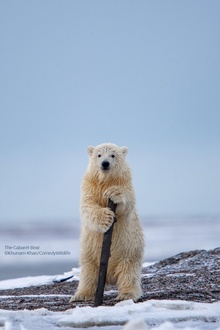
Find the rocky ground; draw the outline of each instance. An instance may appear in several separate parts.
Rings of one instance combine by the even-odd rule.
[[[175,299],[202,302],[211,302],[220,301],[220,247],[209,251],[199,250],[181,253],[173,257],[161,261],[151,266],[143,268],[142,273],[142,279],[143,297],[138,301],[145,301],[151,299]],[[68,281],[48,285],[36,286],[6,290],[0,290],[0,296],[9,296],[5,299],[0,299],[0,309],[15,310],[32,309],[45,308],[52,311],[62,311],[79,306],[93,305],[92,302],[84,303],[68,303],[71,295],[75,292],[78,282],[76,281]],[[117,292],[112,291],[105,293],[103,305],[115,305]],[[108,287],[109,290],[116,290],[116,287]]]

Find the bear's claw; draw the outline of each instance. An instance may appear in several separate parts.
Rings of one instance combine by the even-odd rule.
[[[114,212],[113,212],[108,208],[104,208],[101,210],[100,219],[98,225],[99,232],[100,231],[104,233],[109,229],[114,221]]]

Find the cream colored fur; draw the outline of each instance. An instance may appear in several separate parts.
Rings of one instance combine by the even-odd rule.
[[[93,300],[97,284],[100,259],[103,237],[103,233],[107,231],[112,224],[114,216],[114,213],[107,207],[109,198],[117,204],[116,215],[117,221],[114,226],[111,249],[111,256],[109,260],[106,282],[110,284],[116,284],[119,291],[118,300],[131,299],[135,301],[141,296],[142,292],[140,282],[144,243],[143,234],[135,206],[135,196],[132,184],[131,174],[125,158],[128,151],[126,147],[119,148],[118,146],[109,143],[99,145],[96,147],[88,147],[88,152],[90,160],[89,165],[82,182],[81,197],[81,218],[82,222],[81,235],[81,257],[80,255],[81,268],[80,281],[76,292],[70,301]],[[102,170],[102,161],[108,161],[110,165],[108,170]]]

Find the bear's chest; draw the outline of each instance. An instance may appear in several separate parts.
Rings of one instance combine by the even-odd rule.
[[[107,187],[103,186],[104,187],[98,187],[100,188],[96,190],[95,193],[95,197],[98,204],[99,205],[102,207],[107,207],[108,205],[108,200],[104,195],[105,190],[106,192]]]

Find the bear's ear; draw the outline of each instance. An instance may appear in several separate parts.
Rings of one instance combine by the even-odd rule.
[[[122,154],[125,156],[126,156],[128,152],[128,148],[126,147],[121,147]]]
[[[93,146],[89,146],[87,149],[87,152],[89,156],[92,156],[94,149],[94,147]]]

